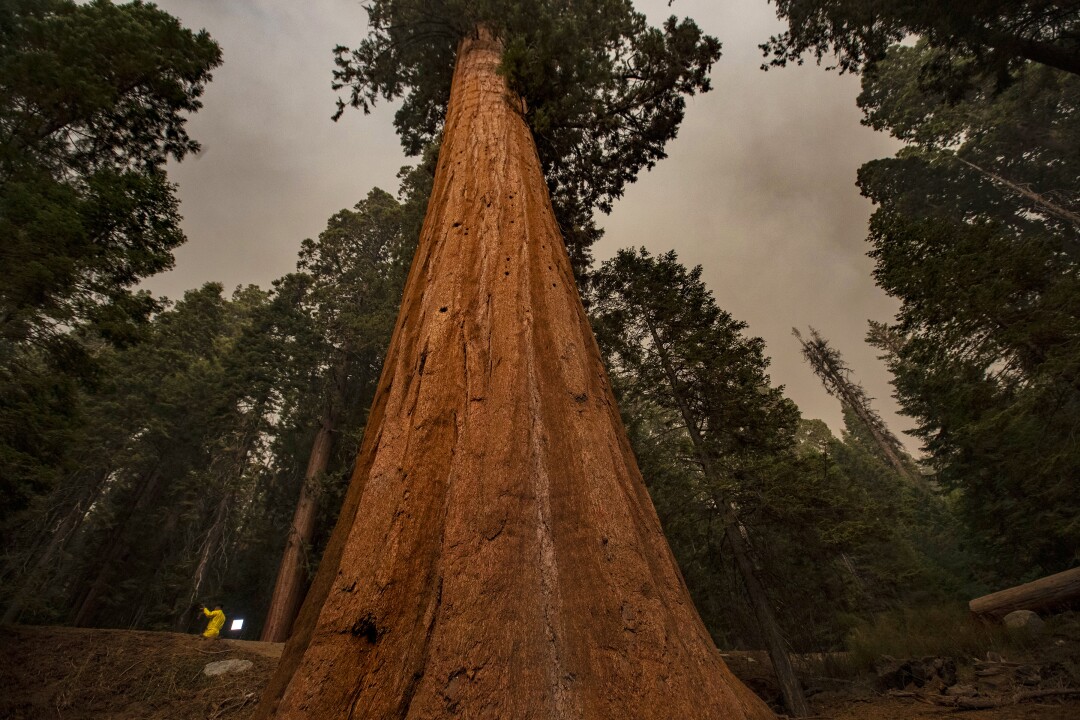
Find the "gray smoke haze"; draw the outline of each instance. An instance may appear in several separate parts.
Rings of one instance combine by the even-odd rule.
[[[749,333],[765,338],[772,361],[771,374],[808,417],[824,419],[836,433],[842,426],[838,402],[827,396],[804,362],[789,329],[814,325],[840,350],[892,428],[899,434],[911,421],[896,415],[886,370],[863,340],[869,319],[890,320],[898,305],[873,284],[865,239],[871,206],[854,187],[857,168],[865,161],[894,154],[898,143],[859,124],[858,80],[810,65],[762,72],[758,44],[783,29],[766,0],[675,0],[637,0],[636,5],[655,25],[671,14],[693,17],[704,30],[722,40],[725,53],[713,70],[713,92],[691,99],[680,136],[668,147],[669,157],[631,186],[610,216],[599,218],[607,234],[594,250],[599,261],[623,247],[644,246],[656,254],[674,248],[686,265],[703,265],[703,276],[722,307],[749,324]],[[177,252],[177,268],[146,283],[150,290],[174,298],[206,281],[266,286],[294,268],[301,239],[319,234],[331,214],[360,200],[374,185],[396,192],[396,171],[406,163],[392,125],[393,107],[381,107],[367,117],[355,110],[332,123],[331,50],[337,44],[353,46],[366,34],[366,14],[357,0],[159,0],[157,4],[193,28],[206,28],[224,49],[224,62],[204,96],[204,109],[188,123],[205,152],[169,170],[179,189],[188,243]]]

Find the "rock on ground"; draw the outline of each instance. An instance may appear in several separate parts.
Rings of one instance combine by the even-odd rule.
[[[1045,624],[1038,614],[1029,610],[1016,610],[1004,616],[1003,623],[1007,629],[1025,631],[1033,634],[1037,634],[1041,632]]]
[[[251,669],[254,665],[253,661],[241,659],[231,659],[208,663],[203,669],[203,674],[210,677],[226,674],[232,672],[242,672]]]

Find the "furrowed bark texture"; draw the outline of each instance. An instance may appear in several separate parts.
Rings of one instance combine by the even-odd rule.
[[[528,128],[518,113],[521,105],[496,73],[501,47],[484,37],[461,43],[433,194],[361,452],[342,515],[275,676],[256,716],[283,718],[718,718],[766,720],[773,713],[728,672],[690,600],[634,461],[593,337],[583,311]]]

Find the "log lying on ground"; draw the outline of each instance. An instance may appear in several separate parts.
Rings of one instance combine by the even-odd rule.
[[[978,616],[996,619],[1000,619],[1014,610],[1028,610],[1037,611],[1049,609],[1071,601],[1080,600],[1080,568],[1074,568],[1035,581],[1003,590],[971,600],[969,604],[970,611]]]

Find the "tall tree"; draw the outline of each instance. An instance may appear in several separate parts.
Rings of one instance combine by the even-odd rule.
[[[861,385],[852,376],[850,368],[845,364],[839,351],[829,345],[828,341],[811,327],[809,339],[804,339],[798,329],[793,328],[793,334],[799,342],[804,356],[828,393],[840,401],[845,412],[849,412],[857,418],[872,439],[880,453],[900,476],[913,483],[921,481],[900,441],[889,429],[882,418],[871,405],[871,400]]]
[[[297,285],[299,293],[285,292],[287,299],[296,303],[310,319],[310,338],[315,340],[312,359],[317,379],[312,394],[316,406],[308,411],[315,416],[316,431],[262,635],[263,641],[285,642],[306,590],[306,559],[315,531],[319,482],[329,466],[336,432],[345,412],[370,404],[398,306],[404,279],[400,257],[411,254],[416,242],[406,236],[404,211],[399,201],[377,188],[351,210],[344,210],[331,217],[326,230],[315,241],[304,240],[297,273],[278,286],[283,290],[287,284]]]
[[[219,48],[205,32],[194,33],[153,5],[137,1],[116,6],[106,0],[78,4],[69,0],[8,0],[0,4],[0,248],[0,261],[6,269],[0,281],[0,466],[0,519],[27,506],[34,495],[47,493],[70,468],[61,468],[66,444],[77,425],[73,376],[91,376],[92,345],[100,339],[120,344],[138,337],[138,327],[158,305],[148,294],[133,289],[141,279],[172,266],[172,250],[184,241],[174,191],[163,170],[167,158],[179,160],[199,147],[185,132],[186,116],[200,108],[199,98],[221,56]]]
[[[967,87],[959,96],[924,82],[920,68],[931,58],[946,69],[962,62],[923,44],[894,48],[864,79],[860,101],[869,122],[908,143],[895,157],[867,163],[859,172],[860,189],[879,206],[871,219],[869,240],[878,284],[902,303],[895,323],[872,332],[875,343],[886,353],[901,406],[916,422],[916,431],[943,486],[959,491],[959,504],[979,546],[984,576],[996,583],[1021,581],[1074,564],[1077,544],[1075,479],[1080,460],[1070,429],[1076,426],[1080,387],[1077,263],[1080,258],[1080,229],[1067,215],[1080,209],[1078,157],[1080,78],[1032,64],[1015,69],[1004,89],[989,81]]]
[[[194,33],[154,6],[138,1],[118,6],[104,0],[79,5],[69,0],[43,0],[35,2],[9,1],[0,6],[0,74],[5,90],[0,108],[0,196],[4,264],[19,271],[6,273],[0,288],[0,338],[46,344],[74,324],[94,320],[112,332],[120,332],[126,315],[146,315],[148,299],[129,291],[138,280],[172,265],[171,250],[184,239],[178,225],[175,198],[162,170],[168,157],[179,160],[200,147],[185,132],[186,115],[201,108],[199,98],[222,54],[206,32]]]
[[[883,59],[888,48],[914,34],[942,49],[951,48],[974,58],[992,71],[1005,72],[1019,61],[1028,60],[1080,75],[1080,4],[1074,0],[973,0],[961,4],[934,2],[927,0],[885,0],[869,3],[858,0],[772,0],[776,4],[777,15],[788,22],[789,29],[761,46],[766,56],[772,56],[771,64],[782,66],[789,62],[802,62],[802,56],[809,52],[820,62],[827,54],[835,54],[840,69],[854,71]]]
[[[595,310],[602,340],[612,348],[608,356],[617,367],[632,374],[640,385],[657,388],[659,402],[667,404],[680,418],[706,480],[703,489],[717,515],[751,603],[790,712],[799,717],[810,712],[789,658],[788,648],[755,561],[738,508],[737,487],[748,487],[769,461],[792,444],[798,412],[777,388],[770,388],[761,338],[742,338],[745,325],[719,309],[700,277],[700,266],[688,272],[671,252],[654,259],[643,249],[637,252],[622,250],[595,275],[596,293]]]
[[[765,718],[772,713],[728,672],[690,603],[635,465],[580,301],[527,119],[550,119],[550,136],[568,114],[578,118],[576,166],[591,173],[589,186],[574,183],[574,163],[549,163],[547,173],[576,197],[612,197],[641,166],[657,158],[682,117],[681,93],[701,88],[717,47],[689,23],[669,22],[666,33],[649,29],[626,3],[375,2],[371,11],[373,34],[346,67],[357,104],[411,90],[397,119],[406,142],[436,133],[445,108],[445,124],[431,201],[355,472],[341,516],[257,716],[443,717],[460,711],[510,717],[549,716],[605,717],[686,714]],[[530,97],[527,70],[556,82],[565,94]],[[508,56],[519,58],[504,77],[497,70]]]

